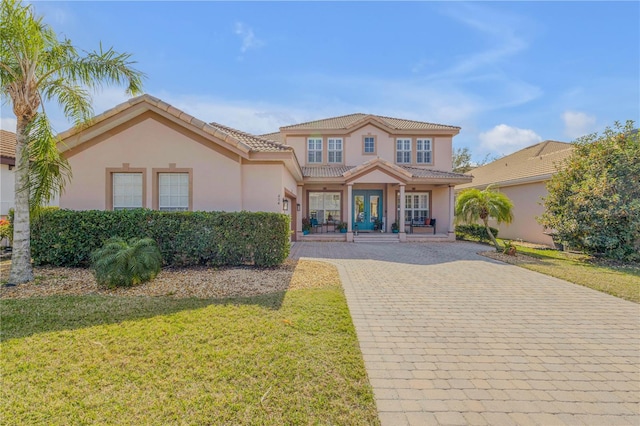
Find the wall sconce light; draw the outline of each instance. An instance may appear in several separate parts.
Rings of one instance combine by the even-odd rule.
[[[289,200],[287,199],[283,199],[283,211],[288,211],[289,205]]]
[[[299,202],[297,205],[297,211],[301,211],[301,205]]]

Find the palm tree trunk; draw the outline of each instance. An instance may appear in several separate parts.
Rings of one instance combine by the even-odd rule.
[[[30,252],[30,233],[29,200],[28,180],[29,178],[29,158],[26,145],[27,141],[26,132],[27,122],[25,118],[18,116],[18,120],[16,132],[16,157],[15,180],[15,201],[13,227],[14,228],[12,258],[10,274],[8,282],[15,285],[33,280],[33,270],[31,265]]]
[[[488,234],[494,245],[496,249],[496,251],[500,251],[501,250],[501,246],[498,243],[495,237],[492,233],[489,226],[488,221],[488,219],[484,219],[483,221]]]

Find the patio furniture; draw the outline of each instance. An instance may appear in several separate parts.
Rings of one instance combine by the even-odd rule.
[[[414,232],[414,228],[433,228],[433,234],[436,234],[436,218],[414,218],[409,222],[404,224],[409,226],[409,232],[413,234]]]

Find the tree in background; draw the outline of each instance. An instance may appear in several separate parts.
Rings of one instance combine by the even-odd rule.
[[[452,171],[458,173],[466,173],[477,167],[482,166],[490,162],[495,161],[498,157],[494,155],[488,154],[481,160],[477,162],[473,162],[471,154],[468,147],[454,149],[453,154]]]
[[[575,148],[571,156],[547,184],[548,196],[544,198],[545,213],[538,219],[541,224],[556,233],[557,238],[572,247],[593,254],[601,254],[614,259],[630,261],[640,261],[640,137],[637,130],[633,129],[634,121],[627,121],[625,125],[615,121],[613,128],[607,127],[601,136],[596,133],[582,137],[574,142]]]
[[[487,232],[497,251],[501,251],[501,248],[492,232],[488,222],[489,218],[494,218],[498,223],[510,223],[513,219],[513,204],[509,198],[503,193],[495,191],[491,185],[484,190],[473,188],[468,189],[461,192],[456,199],[455,212],[456,221],[472,224],[482,220]]]
[[[71,170],[65,159],[61,157],[57,148],[55,134],[44,110],[43,101],[53,101],[59,105],[68,119],[78,127],[89,121],[93,115],[89,91],[100,87],[102,83],[127,84],[127,94],[137,94],[141,92],[143,74],[133,68],[129,54],[118,53],[111,49],[79,53],[68,39],[59,40],[52,28],[42,22],[42,18],[35,16],[31,5],[24,6],[19,0],[2,0],[0,8],[0,91],[3,103],[10,103],[17,119],[16,136],[15,206],[12,262],[9,284],[25,283],[34,279],[30,259],[30,209],[47,204],[56,195],[61,192],[70,175]]]

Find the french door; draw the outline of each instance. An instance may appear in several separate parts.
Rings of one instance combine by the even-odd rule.
[[[382,218],[382,190],[354,190],[352,203],[353,209],[353,215],[352,219],[353,223],[353,230],[363,231],[374,230],[377,224],[381,224]]]

